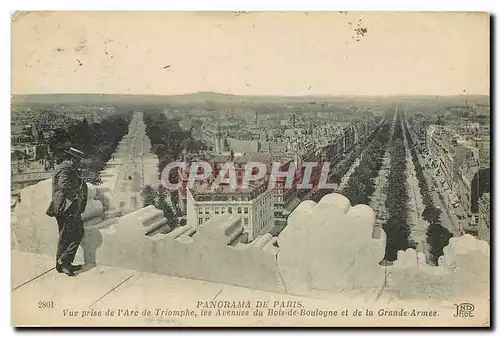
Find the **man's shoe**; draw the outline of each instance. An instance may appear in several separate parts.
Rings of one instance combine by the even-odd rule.
[[[71,267],[65,265],[61,265],[61,272],[69,276],[73,276],[75,275],[73,269],[72,271]]]
[[[82,269],[83,267],[83,265],[74,265],[72,264],[68,267],[73,271],[78,271]],[[59,273],[63,273],[62,268],[62,264],[60,264],[56,263],[56,267],[55,268]]]
[[[72,265],[74,264],[70,265],[70,266],[73,272],[74,271],[78,271],[82,269],[83,265]]]

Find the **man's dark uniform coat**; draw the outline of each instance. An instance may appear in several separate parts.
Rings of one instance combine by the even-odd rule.
[[[83,237],[84,229],[81,215],[85,210],[87,202],[87,197],[88,189],[86,184],[81,178],[77,169],[70,163],[64,160],[56,169],[53,176],[52,185],[52,200],[47,210],[46,214],[57,219],[59,230],[59,238],[56,257],[57,264],[64,265],[70,265],[74,259],[78,248]]]

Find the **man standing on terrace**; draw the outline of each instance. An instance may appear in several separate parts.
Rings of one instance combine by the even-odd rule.
[[[81,214],[85,211],[87,200],[87,184],[81,179],[78,168],[84,156],[83,152],[72,147],[64,151],[64,160],[55,170],[52,181],[52,200],[47,210],[46,214],[56,218],[59,230],[59,237],[56,256],[56,270],[60,273],[64,273],[69,276],[74,276],[76,271],[80,270],[82,266],[72,264],[79,246],[84,234],[84,229]]]

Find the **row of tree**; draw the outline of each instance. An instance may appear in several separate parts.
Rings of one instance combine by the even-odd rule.
[[[48,159],[56,163],[60,162],[64,153],[62,150],[70,146],[77,148],[85,153],[87,159],[82,162],[82,176],[88,182],[97,185],[102,182],[100,175],[106,164],[111,158],[114,151],[123,137],[128,131],[128,126],[130,122],[132,114],[131,112],[112,115],[96,123],[89,123],[86,119],[70,125],[68,127],[55,129],[51,137],[47,139],[47,144],[52,151],[47,154]]]
[[[190,130],[184,130],[180,128],[178,119],[168,119],[163,112],[157,109],[144,109],[144,120],[146,127],[146,133],[151,142],[152,146],[151,151],[157,155],[158,159],[158,178],[161,179],[161,174],[166,165],[179,159],[184,150],[188,153],[208,149],[203,143],[193,138]],[[178,191],[167,191],[162,185],[157,187],[146,186],[143,192],[144,206],[152,205],[164,211],[165,217],[169,219],[169,222],[174,223],[174,218],[182,213],[179,207],[179,200]],[[178,179],[175,169],[169,173],[169,181],[173,183],[177,183]],[[169,205],[163,202],[168,194],[174,208],[171,210]]]
[[[342,178],[349,170],[357,159],[365,149],[374,139],[380,131],[382,124],[379,124],[373,132],[368,136],[355,145],[353,149],[345,156],[341,158],[340,162],[336,163],[334,167],[335,171],[332,176],[332,182],[339,184]],[[333,154],[328,154],[332,157],[338,155],[335,153],[331,153]]]
[[[155,187],[150,185],[146,185],[141,193],[143,201],[143,206],[146,207],[152,205],[164,212],[164,217],[168,219],[168,223],[172,229],[178,225],[177,218],[179,211],[176,206],[176,202],[174,197],[175,193],[172,196],[169,191],[162,185]],[[171,204],[168,201],[170,198]]]
[[[152,146],[151,151],[155,153],[159,159],[158,170],[159,176],[167,164],[178,159],[184,148],[188,152],[196,152],[207,148],[203,143],[191,137],[191,132],[180,128],[178,119],[169,119],[160,111],[152,109],[153,110],[146,110],[144,114],[144,121],[146,125],[146,133],[151,142]]]
[[[339,184],[343,176],[345,175],[356,160],[367,147],[371,145],[374,140],[380,138],[380,134],[386,132],[387,123],[385,122],[380,123],[377,127],[369,136],[364,139],[351,150],[351,152],[338,163],[334,163],[334,168],[335,170],[332,175],[332,182]],[[334,192],[333,190],[325,189],[320,189],[312,196],[311,200],[318,202],[326,194]],[[334,154],[330,154],[330,158]],[[369,150],[365,154],[371,151]]]
[[[359,204],[369,204],[372,196],[375,190],[375,180],[382,166],[387,144],[389,139],[390,125],[386,122],[380,129],[372,142],[370,143],[359,164],[350,177],[347,185],[342,192],[350,201],[352,206]]]
[[[410,227],[407,221],[407,203],[409,198],[408,194],[406,181],[407,177],[406,168],[406,151],[404,142],[401,115],[399,108],[397,108],[394,129],[390,146],[390,170],[387,181],[386,192],[387,197],[385,205],[389,216],[387,222],[382,226],[387,236],[386,250],[384,260],[389,261],[396,261],[398,250],[406,250],[409,246]]]
[[[454,235],[441,225],[441,210],[434,205],[425,175],[418,159],[418,155],[408,128],[407,123],[404,123],[406,135],[412,158],[424,206],[424,209],[421,215],[423,219],[429,222],[429,225],[426,232],[426,240],[429,246],[429,254],[427,257],[427,263],[431,265],[437,265],[439,257],[443,255],[443,248],[448,245],[450,238]]]

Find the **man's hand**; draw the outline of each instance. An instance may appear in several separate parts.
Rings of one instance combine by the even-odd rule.
[[[64,209],[63,207],[63,212],[66,212],[71,205],[73,204],[74,200],[66,199],[65,198]]]

